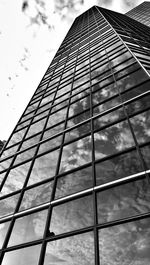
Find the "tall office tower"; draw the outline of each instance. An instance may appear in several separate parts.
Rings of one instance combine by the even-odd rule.
[[[150,3],[149,1],[145,1],[136,7],[127,12],[126,15],[146,25],[150,27]]]
[[[76,265],[121,265],[148,265],[150,261],[150,184],[149,180],[150,162],[150,76],[149,42],[150,29],[143,25],[124,15],[95,6],[76,18],[19,121],[6,144],[3,150],[1,161],[0,234],[0,265],[47,265],[51,264]]]

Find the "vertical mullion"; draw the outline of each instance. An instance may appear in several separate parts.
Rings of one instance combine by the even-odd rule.
[[[93,186],[96,186],[96,181],[95,164],[95,151],[94,134],[94,122],[92,118],[93,116],[92,98],[92,83],[91,78],[92,80],[91,73],[91,48],[90,33],[89,28],[90,30],[89,12],[88,15],[88,29],[89,47],[89,66],[90,84],[90,111],[91,121],[90,119],[91,127],[91,132],[92,150],[92,170]],[[97,227],[96,227],[98,223],[97,208],[97,198],[96,193],[97,192],[93,191],[93,206],[94,212],[93,210],[94,218],[94,239],[95,257],[95,265],[99,265],[100,264],[99,257],[99,244],[98,231]],[[93,17],[94,19],[94,16]]]
[[[49,230],[50,225],[50,221],[52,213],[52,205],[50,205],[48,209],[47,219],[46,221],[44,234],[43,238],[44,238],[42,245],[41,253],[40,256],[39,260],[38,265],[42,265],[44,261],[44,258],[46,250],[46,243],[45,239]],[[60,150],[57,164],[56,169],[56,173],[54,178],[54,182],[51,197],[51,202],[54,199],[57,182],[57,173],[58,175],[60,165],[63,148],[64,140],[65,136],[65,132],[63,132],[62,141],[60,148]],[[68,117],[70,104],[72,92],[74,79],[74,77],[73,75],[71,88],[69,101],[68,103],[68,107],[66,115],[64,131],[67,125],[67,119]],[[75,73],[77,61],[80,44],[80,42],[79,42],[77,55],[76,58],[74,69],[74,73]],[[71,51],[71,47],[69,48],[67,59],[69,56],[69,52]],[[82,31],[82,27],[81,25],[81,30],[80,37],[81,39]],[[73,38],[73,43],[75,38]],[[79,22],[78,23],[79,25]],[[83,22],[82,23],[83,25]]]

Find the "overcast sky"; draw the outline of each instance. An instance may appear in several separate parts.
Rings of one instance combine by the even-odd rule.
[[[0,7],[0,68],[1,72],[0,79],[0,140],[7,140],[22,113],[34,92],[51,61],[60,44],[76,16],[80,14],[95,4],[109,9],[124,13],[142,2],[141,0],[64,0],[27,0],[29,1],[21,0],[0,0]]]

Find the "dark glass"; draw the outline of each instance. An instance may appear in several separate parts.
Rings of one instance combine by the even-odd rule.
[[[131,73],[127,73],[127,76],[125,71],[124,75],[125,73],[125,75],[123,78],[122,76],[120,80],[117,80],[117,87],[119,88],[120,92],[122,92],[128,90],[133,87],[137,85],[138,85],[144,81],[148,79],[148,78],[147,74],[143,71],[143,69],[139,68],[141,69],[137,69],[135,72]],[[135,94],[136,97],[136,91],[139,94],[144,92],[145,90],[145,85],[143,86],[142,87],[138,89],[136,88],[134,91],[134,93],[132,97],[131,95],[131,99]],[[126,98],[125,95],[124,97],[123,95],[122,97],[125,102]]]
[[[45,225],[47,214],[47,210],[45,210],[36,213],[24,216],[15,220],[15,224],[14,224],[13,228],[8,245],[8,246],[17,245],[23,243],[28,242],[42,238],[43,236]]]
[[[148,265],[150,261],[150,218],[146,219],[142,219],[138,221],[119,225],[100,230],[99,233],[99,238],[100,260],[100,264],[103,265],[107,264],[108,265],[128,264],[141,265]]]
[[[73,193],[75,193],[85,189],[87,189],[93,186],[92,172],[92,168],[91,167],[87,167],[83,169],[81,169],[79,170],[64,176],[57,179],[57,185],[56,190],[55,199],[69,195]]]
[[[89,162],[91,162],[92,157],[91,154],[91,137],[89,136],[86,137],[81,139],[65,146],[63,147],[62,158],[61,157],[60,173],[61,173],[70,169],[73,168],[83,165]]]
[[[124,112],[123,107],[122,107],[115,110],[113,112],[113,110],[109,112],[109,113],[94,119],[94,129],[99,129],[104,126],[109,126],[109,124],[110,124],[118,120],[118,122],[121,118],[125,118],[125,116]],[[117,105],[119,97],[118,99],[118,97],[114,100],[106,102],[108,103],[102,104],[100,105],[95,108],[94,109],[93,113],[95,114],[93,115],[97,115],[103,112],[112,107],[116,104]]]
[[[47,243],[46,253],[45,258],[44,265],[48,265],[51,263],[55,264],[74,265],[80,264],[81,265],[94,265],[94,241],[93,232],[88,232],[90,233],[86,233],[73,236],[55,241]]]
[[[143,168],[142,163],[140,159],[140,157],[136,150],[133,150],[133,151],[126,152],[128,153],[118,155],[110,159],[96,163],[95,167],[96,169],[96,181],[97,185],[101,185],[101,184],[117,180],[143,171]]]
[[[150,83],[150,82],[146,82],[138,84],[137,85],[137,86],[130,87],[129,85],[129,88],[125,91],[123,92],[121,96],[123,101],[126,101],[131,99],[147,91],[149,91]],[[133,104],[133,108],[132,108],[134,111],[134,104],[137,104],[133,102],[132,104],[130,102],[131,106]],[[139,106],[141,105],[143,104],[139,104]],[[142,100],[143,102],[143,99]],[[136,111],[136,108],[135,109]]]
[[[142,143],[146,142],[150,140],[150,110],[149,110],[145,112],[143,112],[137,115],[130,119],[135,135],[138,142],[138,143]]]
[[[142,155],[142,156],[144,160],[145,169],[148,169],[146,170],[150,169],[150,144],[149,143],[145,146],[140,148]]]
[[[40,255],[41,245],[36,245],[34,246],[33,246],[25,248],[12,251],[8,252],[6,252],[3,260],[2,265],[28,265],[26,264],[34,265],[38,265],[39,255]]]
[[[91,130],[90,127],[90,122],[86,123],[83,123],[85,124],[79,126],[74,129],[70,130],[70,131],[65,133],[65,142],[66,142],[70,141],[79,137],[81,137]]]
[[[118,123],[101,131],[97,132],[94,134],[95,144],[95,158],[98,159],[99,159],[106,156],[114,154],[117,152],[124,150],[134,145],[135,144],[129,127],[127,121],[123,121],[123,122]]]
[[[136,100],[131,103],[127,105],[126,104],[126,108],[128,115],[133,115],[134,113],[134,115],[140,111],[144,111],[144,110],[149,108],[150,96],[150,95],[147,94],[146,96],[139,98],[141,99]],[[150,111],[146,112],[149,113],[149,112]]]
[[[31,208],[36,206],[47,202],[50,201],[50,197],[53,185],[53,183],[52,181],[30,189],[25,191],[21,204],[20,209],[20,211],[24,210],[28,208]]]

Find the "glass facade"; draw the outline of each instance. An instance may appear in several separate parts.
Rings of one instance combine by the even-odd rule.
[[[144,1],[144,2],[127,12],[126,15],[150,27],[150,15],[149,17],[150,11],[150,2],[148,1]]]
[[[76,18],[19,121],[14,129],[3,150],[0,163],[0,185],[1,189],[0,198],[0,265],[46,265],[53,264],[76,265],[121,265],[148,265],[150,261],[150,182],[149,178],[150,166],[150,107],[149,102],[150,96],[149,51],[148,40],[149,31],[143,31],[147,27],[143,25],[139,28],[135,21],[126,16],[99,7],[95,6]],[[144,62],[142,56],[145,50],[146,57]],[[136,48],[140,55],[136,54]]]

